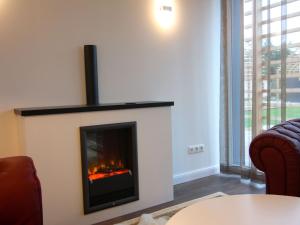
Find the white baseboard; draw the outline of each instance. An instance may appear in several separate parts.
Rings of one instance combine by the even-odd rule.
[[[195,170],[186,172],[185,173],[175,174],[173,177],[173,185],[183,183],[197,179],[212,175],[218,174],[220,173],[220,169],[219,165],[215,165],[215,166],[208,167]]]

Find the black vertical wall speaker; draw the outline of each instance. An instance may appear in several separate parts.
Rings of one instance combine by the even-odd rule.
[[[84,45],[84,50],[85,70],[86,91],[87,106],[88,105],[95,105],[99,104],[99,99],[98,78],[97,57],[97,46],[95,45]]]

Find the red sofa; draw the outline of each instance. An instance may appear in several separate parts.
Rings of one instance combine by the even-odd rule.
[[[260,170],[265,173],[266,181],[266,194],[273,194],[295,196],[300,196],[300,119],[287,121],[275,126],[254,138],[250,146],[250,156],[254,165]]]
[[[22,156],[5,158],[0,159],[0,224],[7,225],[41,225],[43,224],[41,191],[39,179],[36,175],[36,171],[33,162],[30,157]]]

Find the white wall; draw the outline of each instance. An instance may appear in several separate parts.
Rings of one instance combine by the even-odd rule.
[[[100,83],[101,102],[113,102],[147,100],[175,100],[172,122],[173,132],[174,174],[180,174],[217,165],[219,161],[218,145],[219,95],[219,0],[176,0],[177,18],[175,27],[167,32],[159,28],[154,19],[154,0],[25,0],[0,0],[0,156],[19,154],[15,120],[11,109],[18,107],[79,104],[85,103],[84,84],[84,74],[82,48],[84,44],[95,44],[99,47]],[[202,143],[207,146],[204,153],[191,156],[186,153],[187,145]]]

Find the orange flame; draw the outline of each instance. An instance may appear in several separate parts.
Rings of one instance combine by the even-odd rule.
[[[123,169],[125,170],[120,170],[108,173],[102,173],[90,174],[88,177],[89,180],[92,181],[96,180],[110,177],[123,174],[130,173],[128,169]]]
[[[109,160],[109,165],[107,165],[104,163],[98,163],[100,164],[89,168],[88,171],[88,179],[91,181],[99,179],[101,179],[114,176],[124,174],[129,173],[131,172],[127,169],[124,169],[124,165],[121,160],[118,160],[117,162],[113,160]]]

